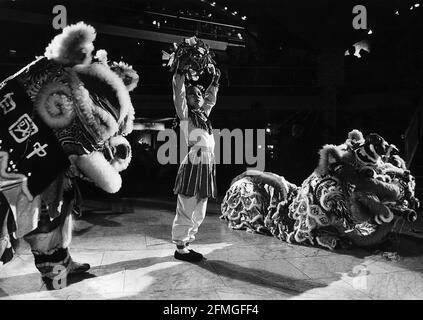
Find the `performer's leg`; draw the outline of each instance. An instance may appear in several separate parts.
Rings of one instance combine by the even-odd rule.
[[[172,231],[172,242],[174,243],[179,247],[184,247],[189,240],[190,231],[193,227],[193,222],[192,217],[195,209],[196,203],[196,197],[188,197],[178,194],[177,201],[176,214],[173,222]]]
[[[72,236],[72,216],[69,211],[68,214],[59,217],[50,222],[45,215],[40,220],[38,228],[23,238],[30,244],[31,250],[34,256],[36,268],[40,271],[42,277],[49,289],[60,289],[66,287],[67,283],[67,276],[70,275],[87,271],[91,265],[74,262],[71,257],[68,250]]]
[[[204,219],[206,214],[208,198],[199,198],[195,207],[192,220],[193,220],[193,226],[190,230],[189,235],[189,242],[193,242],[195,240],[195,236],[198,231],[199,226],[200,226]]]
[[[31,250],[34,256],[35,264],[36,268],[40,271],[42,277],[46,284],[51,284],[55,290],[66,287],[67,276],[69,272],[71,259],[67,247],[63,242],[61,226],[55,224],[49,228],[44,224],[41,228],[45,232],[40,232],[36,230],[25,236],[24,239],[30,244]]]
[[[177,248],[174,255],[176,259],[192,262],[197,262],[202,260],[203,256],[191,250],[186,247],[188,242],[190,238],[190,233],[194,226],[193,217],[196,205],[198,201],[196,197],[186,197],[182,195],[178,195],[178,201],[176,211],[176,215],[173,223],[172,230],[172,241],[176,244]]]

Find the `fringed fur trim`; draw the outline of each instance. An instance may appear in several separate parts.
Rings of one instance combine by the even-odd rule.
[[[75,74],[71,74],[71,78],[70,85],[72,90],[72,94],[77,104],[76,113],[83,123],[86,129],[97,142],[105,141],[118,132],[118,125],[112,115],[94,104],[89,95],[89,93]]]
[[[95,185],[109,193],[115,193],[119,191],[122,184],[122,180],[119,174],[105,158],[101,152],[92,152],[91,154],[79,156],[75,159],[75,164],[82,173],[92,181],[93,181]]]
[[[364,137],[361,131],[354,129],[348,133],[348,137],[344,144],[341,146],[344,146],[345,149],[349,148],[350,149],[354,149],[361,145],[365,143]]]
[[[133,91],[137,86],[139,81],[139,76],[137,72],[129,65],[123,62],[114,62],[111,66],[112,71],[114,71],[123,81],[126,87],[129,92]]]
[[[348,140],[359,143],[364,142],[364,137],[362,132],[357,129],[355,129],[348,133]]]
[[[390,163],[382,163],[384,164],[380,166],[380,170],[381,170],[383,174],[393,174],[404,175],[406,170],[401,167],[398,167]]]
[[[53,60],[61,64],[67,65],[86,64],[91,63],[92,57],[92,52],[94,48],[93,43],[96,37],[96,32],[93,27],[82,22],[65,27],[62,32],[53,39],[46,49],[44,54],[49,60]]]
[[[330,165],[342,161],[342,158],[346,153],[347,152],[340,147],[335,145],[329,144],[326,145],[325,144],[321,150],[320,148],[319,155],[320,157],[318,166],[315,171],[316,173],[320,175],[324,175],[328,173]]]
[[[122,123],[121,128],[120,126],[120,131],[123,136],[125,136],[129,134],[133,131],[134,126],[135,114],[132,110],[127,116]]]
[[[101,63],[94,63],[88,66],[82,65],[78,65],[73,68],[76,72],[94,77],[100,79],[109,85],[114,89],[120,105],[120,114],[118,122],[119,126],[120,126],[126,129],[127,134],[131,125],[124,123],[127,121],[133,121],[131,115],[135,114],[128,91],[123,82],[122,79],[107,66]]]

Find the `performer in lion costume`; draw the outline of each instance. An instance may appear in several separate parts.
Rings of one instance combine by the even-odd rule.
[[[319,152],[320,157],[318,168],[298,187],[284,178],[273,173],[250,170],[235,178],[226,194],[221,206],[222,212],[221,218],[227,220],[230,227],[236,229],[246,229],[253,232],[269,234],[290,243],[298,243],[321,246],[332,250],[342,245],[372,246],[381,243],[392,229],[396,220],[401,217],[414,222],[417,217],[416,212],[419,202],[414,193],[415,185],[414,178],[406,168],[403,160],[399,157],[397,147],[389,144],[377,134],[370,134],[365,139],[360,131],[353,130],[343,145],[325,145]]]
[[[133,130],[134,110],[128,93],[137,86],[138,74],[128,64],[107,61],[107,52],[101,49],[93,56],[96,30],[92,27],[81,22],[64,28],[62,33],[56,36],[48,46],[43,55],[0,84],[0,258],[4,264],[13,258],[15,240],[23,238],[30,244],[37,268],[46,282],[75,273],[87,271],[90,265],[73,262],[68,250],[71,240],[72,213],[79,209],[79,198],[75,178],[87,179],[106,192],[115,193],[120,189],[122,182],[119,172],[127,168],[131,157],[130,143],[123,137]]]

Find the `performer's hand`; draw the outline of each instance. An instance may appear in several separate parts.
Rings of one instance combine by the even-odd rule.
[[[219,84],[219,80],[221,75],[220,69],[214,66],[213,65],[212,71],[213,69],[213,75],[212,84],[213,84],[217,86]]]
[[[215,78],[220,79],[221,73],[220,69],[216,67],[215,69],[214,76]]]

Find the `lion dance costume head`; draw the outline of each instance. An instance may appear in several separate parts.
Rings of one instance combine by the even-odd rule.
[[[131,158],[131,146],[125,138],[133,129],[134,111],[129,94],[137,85],[139,76],[127,63],[107,61],[107,51],[99,50],[93,55],[96,32],[93,27],[81,22],[67,27],[50,42],[43,55],[0,84],[0,231],[0,258],[6,263],[10,259],[13,251],[13,239],[23,237],[30,243],[37,267],[44,277],[52,279],[57,275],[53,266],[60,266],[70,273],[79,268],[69,255],[71,213],[76,205],[75,178],[82,178],[92,182],[106,192],[115,193],[121,188],[122,180],[119,172],[127,168]]]

